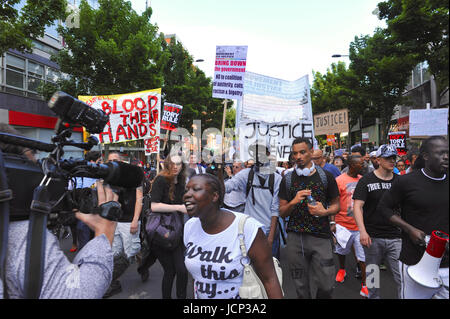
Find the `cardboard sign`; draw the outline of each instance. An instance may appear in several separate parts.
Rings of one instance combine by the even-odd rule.
[[[161,105],[161,89],[151,90],[118,95],[100,96],[78,96],[78,99],[97,109],[101,109],[110,116],[110,120],[105,127],[103,132],[99,134],[94,134],[102,144],[106,144],[150,138],[160,134],[160,121],[159,121]]]
[[[398,131],[400,132],[392,132],[388,133],[390,144],[396,148],[398,155],[402,156],[407,154],[406,143],[406,132],[402,131]]]
[[[178,127],[180,120],[183,107],[183,106],[175,104],[169,103],[165,103],[164,106],[161,119],[160,128],[165,130],[174,131]]]
[[[233,99],[241,100],[242,99],[244,87],[244,79],[248,46],[216,46],[216,56],[214,74],[212,97],[216,98]]]
[[[314,115],[314,125],[315,135],[320,135],[340,133],[349,131],[348,113],[348,109],[341,110]]]

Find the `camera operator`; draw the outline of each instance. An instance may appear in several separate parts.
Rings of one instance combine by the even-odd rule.
[[[78,239],[76,249],[80,250],[94,237],[94,233],[86,224],[79,220],[78,220],[76,224],[76,238]],[[82,188],[86,187],[95,188],[97,179],[88,177],[76,177],[76,188]],[[102,157],[100,151],[90,151],[86,153],[85,158],[88,162],[98,164],[102,163]]]
[[[76,217],[90,227],[96,235],[77,255],[72,263],[68,259],[60,248],[57,238],[47,230],[45,234],[45,258],[43,262],[43,279],[39,299],[86,298],[90,299],[101,298],[111,282],[113,267],[113,256],[111,248],[117,223],[103,218],[96,214],[84,214],[76,211]],[[9,223],[8,242],[6,254],[5,277],[0,279],[0,298],[9,298],[14,299],[25,298],[25,265],[29,220],[23,221],[13,221]],[[98,182],[97,187],[99,205],[109,201],[117,201],[117,197],[108,186],[104,186],[102,182]],[[33,159],[31,150],[15,145],[0,143],[0,148],[2,152],[22,155],[29,159]],[[5,124],[0,124],[0,132],[22,135],[16,130]]]
[[[141,187],[121,189],[119,193],[119,197],[118,201],[121,203],[123,214],[119,220],[116,229],[112,248],[114,257],[114,265],[113,278],[110,287],[102,298],[108,298],[122,291],[121,284],[118,279],[128,268],[133,257],[137,255],[141,248],[139,232],[139,219],[142,211],[143,199],[143,187],[141,183]],[[121,153],[114,151],[108,153],[108,161],[123,161]]]

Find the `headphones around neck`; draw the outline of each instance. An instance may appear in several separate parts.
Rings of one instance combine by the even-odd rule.
[[[305,167],[306,168],[301,169],[296,166],[295,165],[295,170],[298,176],[308,176],[314,171],[315,167],[314,163],[311,164],[313,165],[309,168]]]

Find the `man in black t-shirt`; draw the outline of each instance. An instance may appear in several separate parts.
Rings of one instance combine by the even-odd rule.
[[[398,265],[398,259],[401,247],[400,230],[388,221],[377,207],[381,198],[386,191],[391,188],[392,182],[398,177],[393,172],[397,153],[395,148],[386,144],[381,146],[377,151],[377,160],[379,165],[376,170],[364,176],[359,180],[353,195],[354,203],[354,214],[356,223],[360,232],[360,241],[363,246],[366,260],[366,282],[369,292],[369,299],[379,299],[379,287],[376,286],[380,279],[372,277],[378,273],[380,263],[384,260],[390,267],[394,280],[397,284],[398,294],[400,293],[400,275]],[[371,277],[372,269],[374,272]]]
[[[298,138],[293,141],[291,152],[292,157],[296,165],[293,171],[285,174],[280,184],[279,199],[280,217],[289,217],[287,228],[288,235],[287,242],[287,253],[291,276],[295,285],[298,298],[307,299],[313,297],[323,299],[331,298],[333,288],[335,271],[332,246],[329,216],[337,214],[339,210],[339,191],[333,175],[319,167],[315,167],[312,161],[313,149],[311,141],[305,138]],[[312,279],[317,287],[317,295],[312,297],[309,284]],[[306,199],[310,194],[318,204],[312,205],[307,203]]]
[[[436,230],[449,234],[449,199],[448,156],[449,150],[448,141],[442,136],[433,136],[423,142],[419,155],[424,161],[425,167],[417,169],[410,173],[399,177],[393,184],[391,190],[384,194],[379,206],[387,219],[402,229],[402,244],[400,256],[400,267],[402,290],[401,298],[407,299],[411,298],[416,299],[436,298],[449,299],[449,267],[448,248],[441,261],[439,272],[443,285],[440,289],[434,289],[424,288],[410,277],[407,271],[408,266],[417,264],[421,259],[426,249],[425,236]],[[399,204],[401,208],[401,216],[396,215],[393,210]]]

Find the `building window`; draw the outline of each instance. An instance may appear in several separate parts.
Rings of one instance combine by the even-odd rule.
[[[61,72],[54,68],[35,62],[35,61],[19,57],[9,53],[5,54],[5,62],[4,77],[0,76],[0,84],[4,91],[15,94],[41,99],[43,98],[38,94],[37,89],[42,82],[56,83],[62,76]]]

